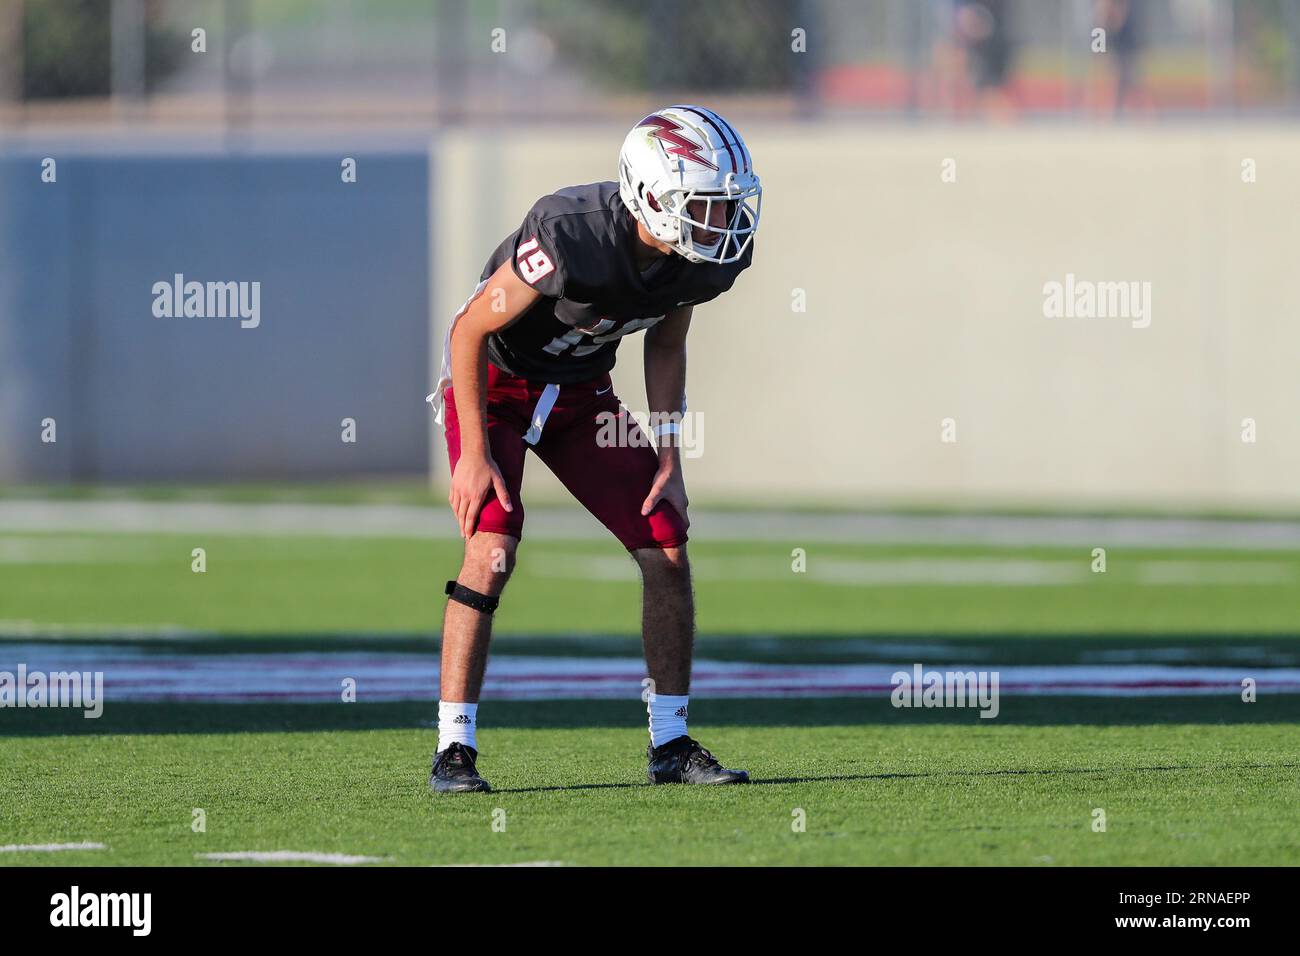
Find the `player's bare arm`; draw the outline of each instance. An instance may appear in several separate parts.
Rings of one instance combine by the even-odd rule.
[[[461,456],[454,471],[448,500],[456,516],[462,537],[468,538],[473,534],[478,515],[487,495],[493,491],[506,512],[513,511],[513,506],[499,469],[493,459],[487,442],[486,415],[487,341],[490,336],[509,327],[537,300],[539,293],[517,277],[508,262],[497,269],[456,322],[451,334],[452,349],[451,354],[452,383],[457,396],[461,425]]]
[[[685,306],[668,313],[663,321],[646,331],[644,346],[644,374],[648,406],[655,440],[658,447],[659,465],[653,484],[642,506],[642,515],[649,515],[659,500],[665,500],[678,511],[684,521],[689,525],[688,506],[680,460],[680,415],[683,410],[686,376],[686,341],[693,310],[693,306]]]

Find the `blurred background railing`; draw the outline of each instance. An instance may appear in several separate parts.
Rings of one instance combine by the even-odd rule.
[[[736,112],[811,118],[828,112],[937,120],[1136,116],[1294,114],[1300,107],[1300,0],[771,0],[221,0],[3,0],[0,7],[0,121],[6,125],[114,119],[162,125],[383,123],[415,126],[623,115],[626,99],[658,92],[669,98],[707,98]],[[1107,57],[1094,56],[1098,25],[1106,29]],[[203,30],[206,53],[189,55],[194,30]]]

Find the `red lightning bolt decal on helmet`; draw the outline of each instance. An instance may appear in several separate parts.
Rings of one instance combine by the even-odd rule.
[[[680,156],[698,163],[716,171],[718,167],[699,155],[700,145],[680,134],[681,126],[672,120],[657,114],[651,114],[637,124],[638,128],[649,126],[657,127],[653,135],[663,143],[668,154]]]

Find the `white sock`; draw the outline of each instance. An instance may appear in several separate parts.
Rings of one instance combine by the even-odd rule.
[[[476,738],[476,725],[477,703],[453,702],[440,700],[438,706],[438,741],[437,752],[441,752],[454,742],[477,749]]]
[[[688,695],[673,696],[653,694],[649,696],[648,707],[650,734],[653,747],[658,747],[671,740],[687,734]]]

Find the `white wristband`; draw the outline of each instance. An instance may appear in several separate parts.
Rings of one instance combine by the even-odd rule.
[[[678,434],[681,430],[678,422],[665,422],[655,426],[653,430],[656,437],[661,437],[666,434]]]

